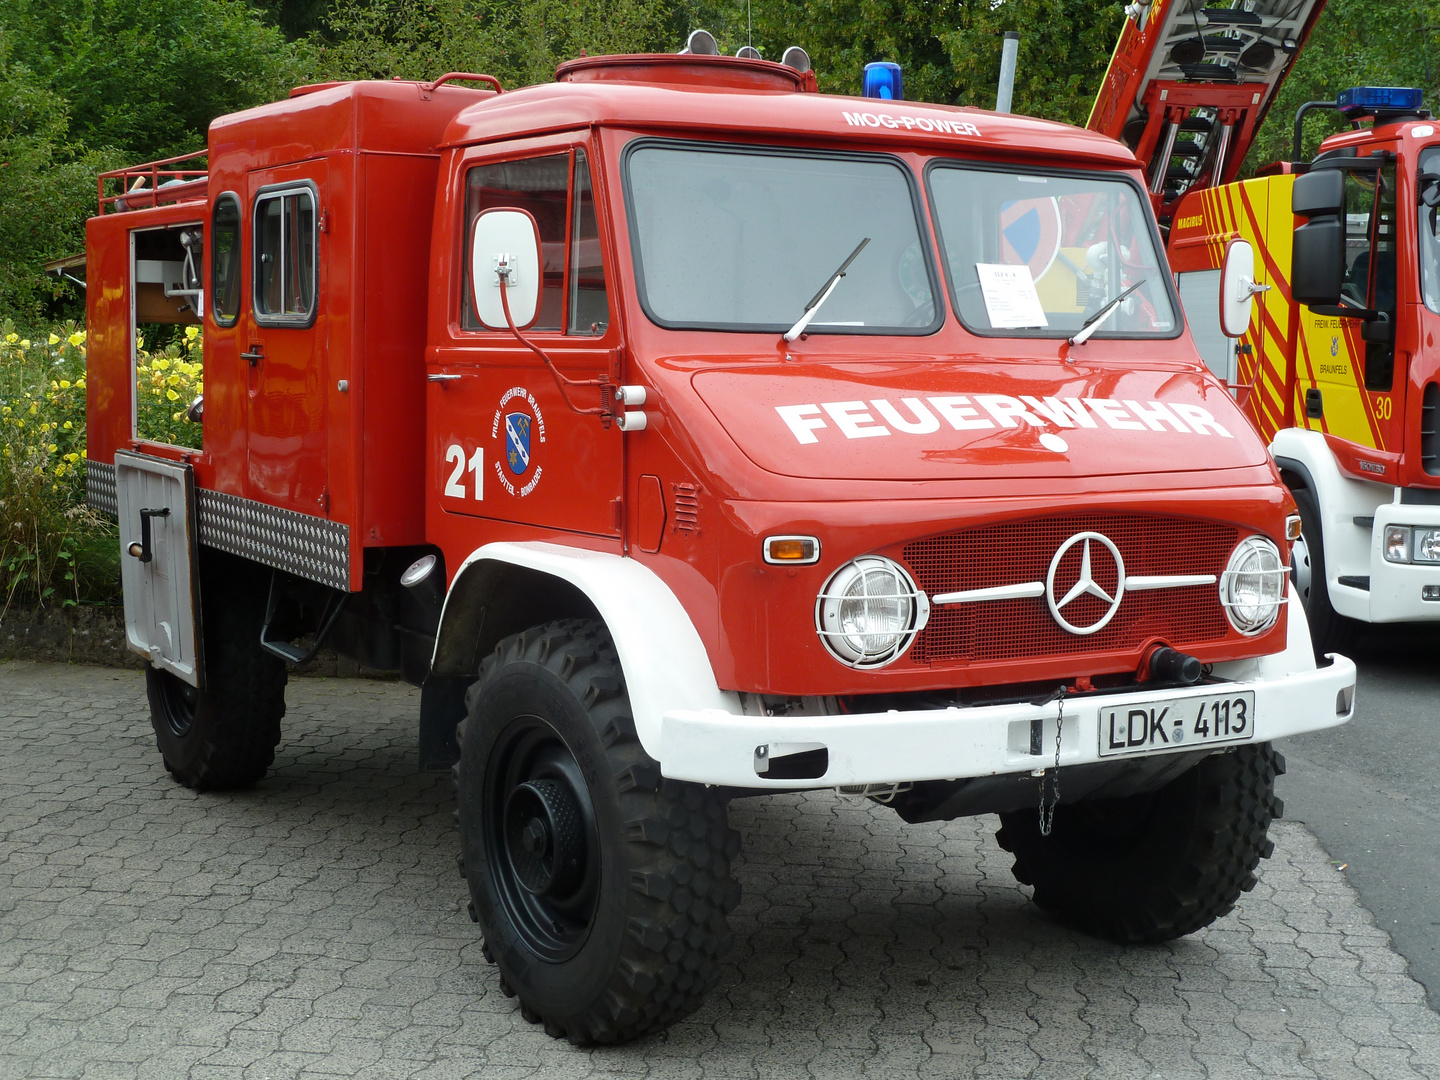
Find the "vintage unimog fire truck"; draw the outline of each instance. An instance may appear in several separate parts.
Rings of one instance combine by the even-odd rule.
[[[1440,359],[1432,342],[1440,319],[1440,133],[1417,88],[1354,87],[1333,101],[1305,103],[1298,112],[1292,160],[1262,167],[1254,177],[1240,181],[1241,166],[1261,120],[1325,6],[1325,0],[1252,0],[1211,8],[1202,0],[1158,0],[1131,9],[1090,120],[1090,127],[1129,143],[1143,166],[1200,352],[1267,441],[1302,516],[1302,538],[1294,547],[1295,582],[1318,654],[1340,648],[1361,624],[1440,620]],[[1254,247],[1258,302],[1239,336],[1226,338],[1219,324],[1222,264],[1235,239]],[[1317,108],[1340,112],[1352,128],[1325,140],[1313,161],[1302,160],[1301,125]]]
[[[89,233],[89,499],[119,515],[129,643],[149,659],[147,685],[160,754],[177,781],[199,790],[250,784],[264,776],[280,738],[287,667],[323,644],[422,686],[418,745],[425,765],[455,765],[463,871],[488,957],[527,1018],[577,1042],[625,1040],[685,1016],[716,982],[738,893],[729,799],[829,787],[886,804],[911,823],[998,812],[1001,841],[1038,904],[1074,926],[1119,942],[1155,942],[1198,930],[1229,910],[1270,848],[1278,738],[1345,722],[1353,714],[1354,665],[1337,655],[1318,664],[1286,573],[1301,520],[1257,433],[1196,354],[1134,155],[1110,138],[1048,122],[899,100],[822,95],[798,50],[788,63],[700,54],[585,57],[562,64],[553,83],[507,93],[485,76],[304,86],[283,101],[214,121],[206,161],[157,162],[105,178]],[[203,448],[161,445],[136,429],[136,327],[162,321],[204,323]],[[1227,271],[1242,314],[1249,298],[1239,259]]]

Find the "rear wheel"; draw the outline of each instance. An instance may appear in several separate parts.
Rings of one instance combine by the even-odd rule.
[[[285,709],[284,692],[287,674],[283,663],[259,647],[265,600],[265,571],[251,563],[223,553],[202,548],[200,560],[200,590],[205,672],[205,689],[198,690],[168,672],[147,667],[146,678],[152,723],[165,765],[177,781],[196,790],[219,790],[246,786],[262,779],[273,760]]]
[[[1199,930],[1230,911],[1241,893],[1254,887],[1257,863],[1274,850],[1266,835],[1271,821],[1281,816],[1283,805],[1274,793],[1274,778],[1284,772],[1284,758],[1268,744],[1247,745],[1211,756],[1154,793],[1056,807],[1051,835],[1041,835],[1035,810],[1001,814],[997,842],[1015,856],[1013,872],[1019,882],[1034,886],[1034,902],[1067,924],[1099,937],[1126,944],[1162,942]]]
[[[1323,531],[1317,502],[1308,488],[1297,488],[1292,491],[1301,520],[1301,538],[1292,546],[1291,577],[1305,611],[1313,648],[1318,660],[1328,653],[1342,650],[1353,636],[1355,625],[1352,620],[1337,613],[1331,605],[1328,590],[1323,545]]]
[[[719,962],[731,939],[725,918],[740,896],[728,866],[739,848],[739,835],[728,827],[725,802],[703,786],[664,780],[637,740],[618,658],[608,633],[597,623],[567,619],[502,640],[467,696],[467,719],[460,724],[461,759],[455,770],[463,870],[469,887],[472,915],[483,927],[486,958],[500,967],[502,990],[519,998],[523,1017],[577,1043],[625,1041],[669,1024],[693,1011],[719,979]]]

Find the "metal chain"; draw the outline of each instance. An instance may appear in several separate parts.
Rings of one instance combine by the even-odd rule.
[[[1060,756],[1063,731],[1065,688],[1062,684],[1056,695],[1058,702],[1057,729],[1055,747],[1055,764],[1053,769],[1044,770],[1039,780],[1039,829],[1042,836],[1047,837],[1051,834],[1055,810],[1060,797]],[[1051,782],[1051,792],[1047,811],[1046,784],[1048,778]]]

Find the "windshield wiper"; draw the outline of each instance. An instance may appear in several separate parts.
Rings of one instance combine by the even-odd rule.
[[[1068,344],[1072,346],[1081,344],[1097,331],[1110,314],[1117,309],[1121,302],[1137,289],[1146,283],[1146,279],[1141,279],[1118,295],[1104,307],[1086,319],[1079,331],[1073,336],[1068,339]]]
[[[849,266],[871,240],[865,236],[850,254],[806,305],[802,316],[783,336],[783,341],[792,342],[803,333],[840,281],[844,277]]]

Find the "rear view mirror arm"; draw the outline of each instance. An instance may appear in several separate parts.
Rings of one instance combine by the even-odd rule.
[[[613,418],[612,397],[613,385],[606,375],[596,379],[580,380],[571,379],[560,372],[547,353],[524,336],[514,322],[508,302],[508,281],[510,269],[509,263],[503,259],[496,266],[501,303],[508,327],[520,343],[536,355],[544,363],[551,374],[566,405],[574,412],[584,415],[599,415],[607,428]],[[602,403],[596,407],[580,407],[570,397],[570,387],[595,387],[599,389]]]

